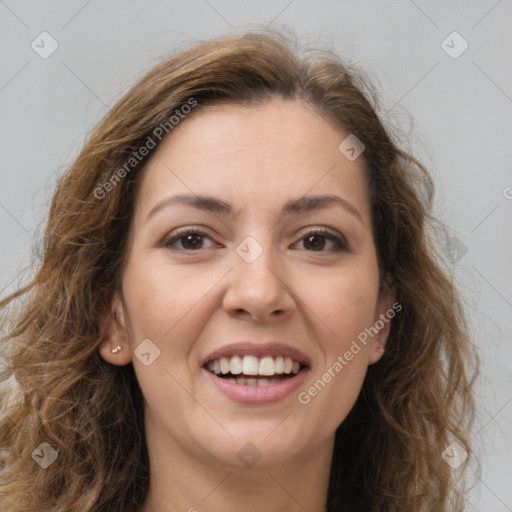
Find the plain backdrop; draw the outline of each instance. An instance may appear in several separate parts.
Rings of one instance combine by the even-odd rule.
[[[0,287],[2,297],[22,279],[41,229],[56,178],[74,159],[88,131],[135,79],[168,53],[195,40],[267,25],[292,29],[303,43],[334,49],[371,75],[381,93],[386,121],[396,124],[409,134],[409,145],[434,175],[436,185],[436,213],[446,225],[452,240],[447,244],[448,265],[467,302],[472,328],[482,359],[482,376],[477,390],[481,413],[473,436],[481,451],[481,472],[476,475],[477,486],[467,502],[467,511],[512,512],[512,271],[512,137],[512,0],[451,1],[401,0],[394,1],[262,0],[255,2],[228,0],[146,1],[122,0],[0,0],[0,141],[1,146],[0,229],[2,248],[0,259]]]

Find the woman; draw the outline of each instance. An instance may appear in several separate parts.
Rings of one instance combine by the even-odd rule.
[[[41,262],[31,283],[2,301],[5,359],[2,424],[2,511],[234,511],[455,511],[463,508],[463,488],[458,484],[472,452],[467,440],[475,408],[471,391],[477,360],[467,335],[462,307],[451,281],[440,268],[427,225],[433,192],[429,174],[415,158],[400,149],[377,115],[368,84],[333,55],[321,52],[300,56],[284,36],[266,31],[199,43],[155,66],[116,104],[94,130],[74,164],[59,181],[50,209]]]

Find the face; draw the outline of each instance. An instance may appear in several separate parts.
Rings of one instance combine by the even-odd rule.
[[[301,459],[322,448],[331,450],[334,432],[350,411],[360,391],[367,367],[381,358],[390,322],[382,320],[392,304],[388,295],[379,295],[379,274],[371,221],[370,205],[362,157],[350,162],[337,148],[348,135],[334,128],[309,106],[296,101],[273,100],[258,106],[223,105],[207,108],[184,120],[160,145],[148,163],[137,197],[122,282],[123,296],[115,295],[110,330],[99,351],[108,362],[120,365],[132,362],[144,397],[147,434],[162,447],[170,446],[206,461],[241,468],[244,455],[260,457],[262,469]],[[118,344],[124,347],[117,355],[110,350]]]

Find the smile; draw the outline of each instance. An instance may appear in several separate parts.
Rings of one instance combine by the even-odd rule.
[[[296,361],[289,357],[279,356],[270,356],[258,357],[254,355],[234,355],[230,357],[221,357],[210,361],[204,366],[208,371],[229,382],[247,386],[266,386],[274,384],[278,384],[293,377],[299,373],[305,367],[298,361]]]
[[[260,342],[243,341],[224,346],[212,352],[202,360],[201,365],[205,376],[213,386],[232,402],[247,405],[263,405],[276,403],[292,395],[303,382],[311,369],[311,361],[303,352],[288,344],[276,341]]]

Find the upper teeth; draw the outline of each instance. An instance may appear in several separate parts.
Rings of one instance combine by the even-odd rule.
[[[244,374],[245,375],[258,375],[269,376],[283,374],[297,374],[300,369],[300,363],[288,357],[276,356],[278,357],[267,356],[260,358],[251,355],[241,356],[235,355],[230,358],[222,357],[207,363],[206,368],[218,375],[230,373],[234,375]]]

